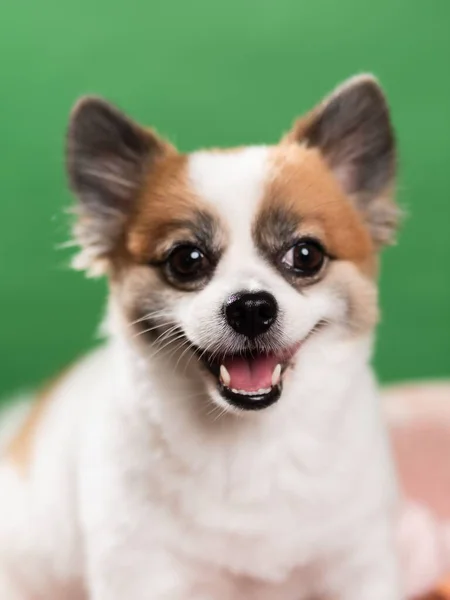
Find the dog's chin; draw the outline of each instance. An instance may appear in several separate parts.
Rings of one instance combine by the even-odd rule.
[[[194,347],[195,352],[208,380],[208,386],[212,400],[223,408],[234,412],[251,411],[259,411],[270,407],[280,399],[283,389],[283,379],[286,371],[292,363],[299,346],[298,344],[289,348],[281,349],[277,352],[262,352],[255,350],[229,355],[225,355],[218,359]]]

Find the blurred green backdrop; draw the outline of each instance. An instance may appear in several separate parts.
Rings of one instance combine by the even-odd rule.
[[[379,76],[388,93],[399,138],[401,155],[400,200],[409,213],[398,246],[385,252],[382,279],[382,322],[375,365],[383,381],[450,375],[450,152],[450,0],[379,0],[371,2],[356,0],[229,0],[220,3],[209,0],[106,0],[67,2],[63,0],[4,0],[0,9],[1,108],[0,113],[0,291],[0,395],[39,382],[93,344],[105,297],[104,283],[88,281],[68,269],[69,253],[55,248],[69,238],[64,210],[70,203],[63,168],[63,138],[68,112],[75,99],[86,92],[104,95],[141,121],[155,126],[186,151],[204,145],[225,145],[276,141],[295,116],[307,109],[334,85],[355,72],[370,70]]]

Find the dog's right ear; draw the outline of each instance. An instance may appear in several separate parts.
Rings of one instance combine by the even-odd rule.
[[[350,78],[304,117],[298,120],[285,138],[288,142],[301,144],[308,148],[314,148],[319,151],[343,189],[352,201],[365,220],[377,249],[394,241],[400,218],[400,211],[393,200],[396,169],[396,146],[394,132],[386,99],[378,81],[371,75],[366,74]]]
[[[77,219],[74,229],[75,238],[82,248],[82,252],[75,260],[75,267],[102,272],[109,256],[114,250],[123,235],[126,222],[140,193],[146,175],[154,162],[169,152],[174,152],[173,148],[154,133],[139,126],[102,98],[86,97],[77,102],[72,112],[67,133],[67,169],[71,188],[78,198]]]

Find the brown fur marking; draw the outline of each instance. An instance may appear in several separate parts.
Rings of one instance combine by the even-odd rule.
[[[219,221],[218,215],[214,213],[214,209],[196,196],[190,187],[187,178],[187,155],[172,154],[161,159],[150,171],[147,177],[144,188],[129,225],[126,244],[128,251],[133,259],[140,263],[160,259],[160,255],[175,239],[189,239],[189,232],[186,228],[186,223],[195,222],[201,214],[208,215],[214,223]],[[216,230],[223,232],[226,226],[222,224]]]
[[[376,269],[375,249],[369,232],[361,216],[346,196],[318,151],[314,149],[309,149],[296,144],[286,143],[275,147],[272,154],[273,168],[273,176],[268,186],[261,208],[260,215],[279,207],[295,216],[298,221],[298,233],[314,231],[323,232],[319,237],[328,252],[335,258],[352,262],[365,273],[373,275]]]
[[[47,383],[38,394],[23,423],[6,449],[6,457],[13,462],[22,475],[26,475],[32,460],[33,446],[36,432],[45,415],[49,405],[53,398],[55,389],[67,374],[67,370],[64,370],[61,374]]]

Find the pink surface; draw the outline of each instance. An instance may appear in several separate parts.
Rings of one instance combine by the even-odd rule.
[[[390,425],[392,443],[404,499],[404,508],[399,525],[400,556],[408,597],[419,597],[435,589],[450,576],[450,383],[438,383],[397,387],[386,392],[386,411]]]
[[[431,508],[436,516],[440,518],[450,519],[450,426],[444,423],[424,420],[420,423],[412,423],[407,427],[400,427],[395,430],[393,440],[399,471],[406,496]]]

